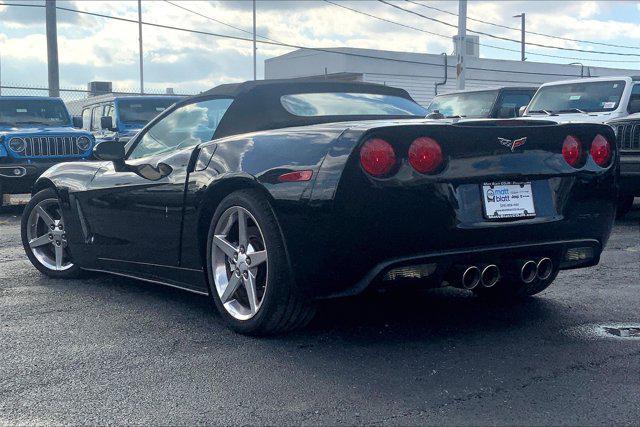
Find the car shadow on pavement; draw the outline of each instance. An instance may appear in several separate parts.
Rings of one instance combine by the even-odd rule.
[[[558,320],[565,315],[562,305],[551,299],[535,297],[519,301],[505,302],[489,301],[474,296],[471,292],[452,288],[444,288],[431,290],[383,293],[341,300],[325,301],[320,305],[318,314],[308,329],[316,333],[330,332],[352,334],[356,330],[360,336],[378,336],[386,331],[393,331],[396,338],[400,340],[450,338],[457,335],[487,334],[491,331],[499,331],[508,329],[527,328],[542,321]]]
[[[542,296],[511,303],[490,302],[473,296],[471,292],[452,288],[417,290],[371,294],[349,298],[320,301],[317,315],[308,327],[295,332],[271,337],[265,341],[298,343],[316,339],[320,336],[330,336],[363,343],[379,341],[383,335],[385,340],[404,342],[447,339],[463,335],[470,336],[533,329],[545,322],[566,322],[566,310],[560,302]],[[128,304],[144,306],[153,305],[156,316],[170,318],[181,312],[181,316],[200,318],[214,335],[226,329],[209,298],[175,289],[131,279],[100,274],[95,277],[97,286],[109,288],[109,293],[116,293],[126,299]],[[208,331],[204,330],[197,333],[206,335]]]

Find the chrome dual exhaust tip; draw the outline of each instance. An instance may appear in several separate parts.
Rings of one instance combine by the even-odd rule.
[[[462,287],[466,289],[471,290],[477,287],[481,280],[481,272],[479,268],[475,266],[470,266],[465,268],[462,274],[461,279],[461,283]]]
[[[540,280],[546,280],[552,275],[553,271],[553,263],[551,259],[546,256],[538,261],[537,266],[537,278]]]
[[[500,271],[497,265],[493,264],[490,264],[483,267],[481,273],[481,282],[484,287],[489,288],[495,286],[499,281],[501,277]]]
[[[494,264],[487,264],[489,265],[471,266],[464,266],[456,268],[461,272],[458,280],[461,287],[468,290],[472,290],[481,285],[487,288],[494,286],[497,284],[501,277],[500,271],[498,266]]]
[[[544,257],[537,261],[532,260],[524,261],[521,266],[520,271],[520,278],[526,285],[537,279],[540,280],[547,280],[553,273],[554,268],[552,259]]]
[[[538,272],[538,264],[532,260],[528,260],[530,261],[525,261],[522,265],[520,269],[520,280],[526,284],[532,283],[536,279]]]

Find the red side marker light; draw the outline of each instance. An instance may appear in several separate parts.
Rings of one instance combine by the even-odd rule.
[[[595,136],[595,137],[591,145],[590,152],[591,156],[596,164],[601,167],[605,167],[609,165],[612,155],[611,148],[610,144],[606,138],[599,134]]]
[[[313,174],[313,170],[302,170],[300,171],[296,171],[283,174],[278,177],[280,182],[294,182],[309,181]]]

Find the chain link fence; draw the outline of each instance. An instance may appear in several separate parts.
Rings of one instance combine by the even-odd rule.
[[[142,93],[134,91],[122,90],[117,90],[101,92],[82,89],[61,88],[59,91],[59,96],[65,103],[71,115],[80,115],[82,107],[80,101],[96,96],[108,95],[129,96],[153,96],[161,95],[190,96],[196,93],[175,93],[169,89],[164,91],[151,89]],[[40,87],[25,85],[0,85],[0,96],[49,96],[49,89],[44,87]]]

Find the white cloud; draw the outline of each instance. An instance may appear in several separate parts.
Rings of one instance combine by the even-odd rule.
[[[389,50],[436,53],[451,52],[453,29],[395,9],[381,3],[352,1],[342,4],[377,16],[445,35],[441,37],[418,32],[348,11],[320,1],[258,1],[258,32],[270,38],[296,45],[319,47],[345,46]],[[252,43],[145,26],[143,30],[146,86],[161,88],[169,86],[186,90],[203,90],[221,82],[245,80],[252,77]],[[112,80],[117,87],[138,88],[138,29],[135,23],[77,14],[59,10],[58,14],[59,54],[62,84],[83,87],[89,79]],[[640,24],[629,16],[627,21],[603,18],[619,8],[628,7],[624,3],[600,1],[565,2],[515,1],[469,1],[469,16],[519,29],[519,22],[512,15],[527,12],[527,29],[566,37],[604,41],[621,39],[632,45],[640,39]],[[46,82],[46,47],[44,35],[44,10],[40,8],[0,6],[0,52],[3,58],[3,81],[19,84]],[[143,21],[243,37],[249,35],[159,1],[143,1]],[[247,30],[251,29],[252,17],[251,2],[241,1],[204,2],[171,0],[187,8]],[[94,1],[59,1],[59,6],[111,15],[137,20],[136,2]],[[517,53],[506,53],[486,47],[492,44],[519,50],[519,45],[481,36],[482,56],[517,58]],[[468,28],[518,40],[519,32],[469,20]],[[594,48],[594,46],[529,34],[527,39],[531,42],[567,47]],[[403,2],[401,6],[453,24],[458,21],[455,16]],[[291,51],[287,47],[258,44],[260,70],[264,59]],[[428,2],[427,5],[453,12],[457,12],[457,2]],[[562,52],[530,46],[529,53],[541,52],[569,56],[582,56],[579,52]],[[546,60],[532,55],[532,60]]]

